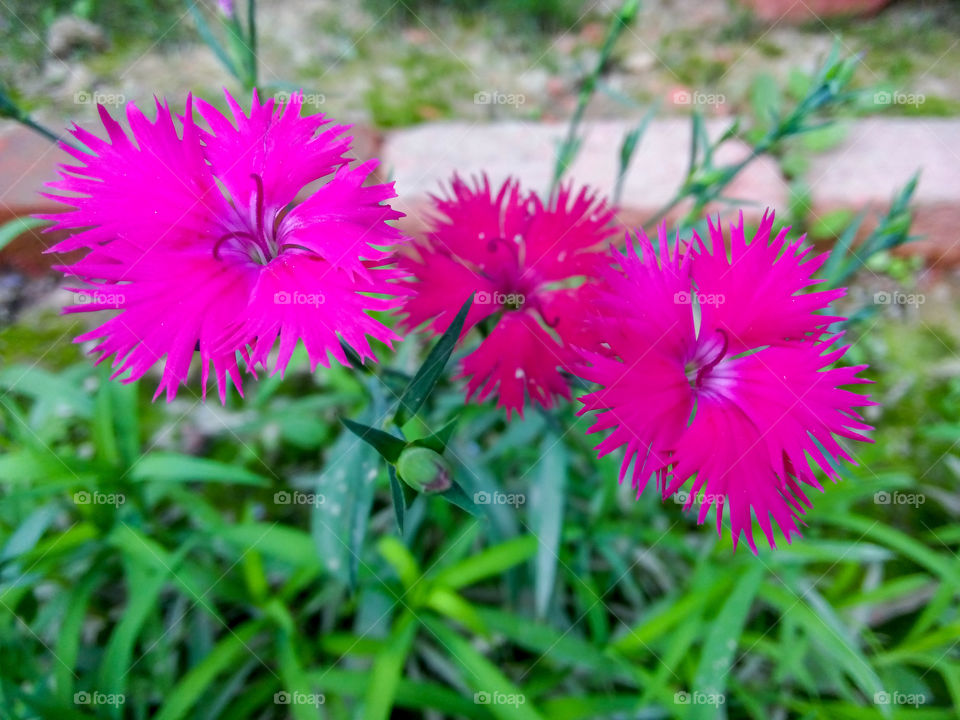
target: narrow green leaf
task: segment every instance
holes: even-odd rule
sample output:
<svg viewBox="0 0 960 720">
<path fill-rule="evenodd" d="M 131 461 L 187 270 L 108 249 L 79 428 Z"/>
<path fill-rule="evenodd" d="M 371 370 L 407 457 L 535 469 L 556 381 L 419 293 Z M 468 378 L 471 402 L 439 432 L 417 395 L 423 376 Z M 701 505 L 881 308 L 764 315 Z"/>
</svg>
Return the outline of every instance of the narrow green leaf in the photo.
<svg viewBox="0 0 960 720">
<path fill-rule="evenodd" d="M 439 620 L 429 617 L 424 617 L 423 622 L 439 640 L 448 653 L 450 658 L 463 670 L 463 680 L 475 694 L 475 701 L 479 704 L 487 704 L 491 713 L 497 718 L 505 720 L 536 720 L 542 718 L 522 689 L 512 684 L 498 667 L 476 650 L 474 646 Z"/>
<path fill-rule="evenodd" d="M 364 720 L 385 720 L 391 716 L 398 685 L 403 674 L 403 670 L 417 627 L 412 614 L 404 614 L 398 621 L 384 650 L 378 655 L 370 672 L 369 683 L 365 697 Z"/>
<path fill-rule="evenodd" d="M 691 691 L 725 698 L 727 680 L 732 670 L 736 651 L 747 617 L 764 575 L 763 566 L 758 562 L 743 574 L 727 598 L 718 614 L 710 624 Z M 715 717 L 715 707 L 704 702 L 691 706 L 690 720 Z"/>
<path fill-rule="evenodd" d="M 414 440 L 411 444 L 431 449 L 440 454 L 444 453 L 447 445 L 452 437 L 458 423 L 460 417 L 455 417 L 444 425 L 441 429 L 427 437 Z"/>
<path fill-rule="evenodd" d="M 88 605 L 92 594 L 97 585 L 104 580 L 104 573 L 92 572 L 83 577 L 81 581 L 69 590 L 69 601 L 58 632 L 54 655 L 59 661 L 52 667 L 57 694 L 63 703 L 73 702 L 75 674 L 74 670 L 78 657 L 82 634 L 87 618 Z"/>
<path fill-rule="evenodd" d="M 354 434 L 374 448 L 387 462 L 395 464 L 407 444 L 401 439 L 384 431 L 341 417 L 341 422 Z"/>
<path fill-rule="evenodd" d="M 613 197 L 614 204 L 619 205 L 622 194 L 624 181 L 637 148 L 650 123 L 660 107 L 656 103 L 644 114 L 639 123 L 626 134 L 622 142 L 619 155 L 619 162 Z"/>
<path fill-rule="evenodd" d="M 327 453 L 327 462 L 317 481 L 317 493 L 323 497 L 323 503 L 316 506 L 312 514 L 311 530 L 317 553 L 327 570 L 337 578 L 352 587 L 356 584 L 360 559 L 380 464 L 380 457 L 371 446 L 349 433 L 342 433 Z"/>
<path fill-rule="evenodd" d="M 443 717 L 458 717 L 462 716 L 476 720 L 489 720 L 489 715 L 484 706 L 475 703 L 473 697 L 467 697 L 453 689 L 436 683 L 418 681 L 402 678 L 398 682 L 393 705 L 416 710 L 434 709 L 441 712 Z M 312 686 L 340 697 L 361 697 L 369 687 L 369 672 L 359 671 L 348 671 L 337 668 L 327 668 L 307 672 L 307 678 Z"/>
<path fill-rule="evenodd" d="M 842 515 L 827 515 L 821 518 L 820 522 L 826 522 L 858 532 L 862 540 L 866 538 L 891 548 L 902 556 L 909 559 L 940 577 L 942 582 L 960 592 L 960 562 L 943 554 L 935 552 L 921 542 L 882 522 L 852 514 Z"/>
<path fill-rule="evenodd" d="M 439 494 L 439 496 L 474 516 L 479 517 L 483 515 L 483 513 L 479 506 L 474 502 L 458 484 L 454 480 L 454 484 L 447 490 Z"/>
<path fill-rule="evenodd" d="M 529 514 L 530 521 L 533 525 L 533 534 L 539 539 L 535 568 L 535 603 L 537 616 L 545 617 L 554 592 L 557 570 L 559 546 L 565 504 L 568 460 L 566 448 L 551 435 L 547 435 L 543 442 L 544 446 L 538 468 L 533 477 Z"/>
<path fill-rule="evenodd" d="M 231 75 L 232 75 L 243 83 L 244 79 L 237 70 L 236 66 L 223 46 L 212 31 L 197 3 L 190 1 L 188 9 L 197 27 L 198 32 L 203 40 L 214 53 Z"/>
<path fill-rule="evenodd" d="M 248 646 L 261 629 L 265 621 L 258 619 L 246 623 L 226 635 L 203 660 L 192 668 L 182 678 L 165 696 L 167 699 L 153 720 L 179 720 L 187 716 L 190 711 L 210 688 L 217 677 L 232 670 L 252 652 Z"/>
<path fill-rule="evenodd" d="M 532 535 L 523 535 L 486 549 L 436 573 L 434 580 L 436 584 L 456 589 L 473 584 L 481 580 L 500 575 L 508 569 L 526 561 L 535 554 L 538 546 L 537 539 Z"/>
<path fill-rule="evenodd" d="M 852 678 L 867 697 L 873 697 L 875 693 L 883 691 L 883 686 L 876 672 L 860 649 L 854 645 L 846 635 L 830 624 L 799 595 L 794 591 L 788 590 L 778 583 L 771 582 L 761 586 L 760 595 L 782 614 L 788 613 L 806 632 L 833 660 L 839 669 L 844 671 Z"/>
<path fill-rule="evenodd" d="M 459 338 L 474 298 L 472 293 L 446 330 L 428 354 L 426 359 L 402 395 L 394 419 L 395 425 L 402 426 L 415 415 L 439 380 Z"/>
<path fill-rule="evenodd" d="M 37 508 L 25 519 L 7 539 L 0 554 L 0 566 L 4 568 L 3 576 L 7 575 L 7 564 L 34 548 L 58 514 L 59 510 L 55 505 L 45 505 Z"/>
<path fill-rule="evenodd" d="M 131 472 L 131 477 L 137 481 L 206 482 L 265 486 L 270 484 L 267 479 L 246 469 L 209 459 L 168 452 L 153 452 L 146 455 L 136 464 Z"/>
<path fill-rule="evenodd" d="M 115 626 L 106 647 L 99 671 L 101 687 L 108 692 L 125 694 L 130 677 L 129 669 L 132 664 L 135 644 L 152 612 L 159 612 L 159 593 L 175 573 L 191 546 L 184 544 L 170 559 L 169 564 L 161 563 L 159 558 L 152 556 L 145 562 L 141 550 L 146 539 L 141 539 L 136 532 L 124 526 L 121 534 L 134 539 L 124 546 L 127 593 L 127 602 L 120 620 Z M 158 563 L 163 566 L 158 570 Z"/>
<path fill-rule="evenodd" d="M 235 547 L 241 553 L 254 549 L 268 559 L 278 561 L 291 566 L 308 570 L 319 566 L 321 562 L 315 544 L 310 536 L 302 530 L 294 527 L 277 523 L 252 523 L 226 524 L 215 530 L 215 538 L 221 538 Z"/>
<path fill-rule="evenodd" d="M 637 694 L 612 694 L 588 695 L 579 693 L 574 696 L 553 697 L 541 702 L 542 713 L 551 720 L 594 720 L 598 718 L 645 718 Z M 667 717 L 659 714 L 655 715 L 651 712 L 649 716 L 652 720 L 656 717 Z"/>
<path fill-rule="evenodd" d="M 702 612 L 703 608 L 716 601 L 730 588 L 730 578 L 718 574 L 711 568 L 706 567 L 691 578 L 690 585 L 699 589 L 696 593 L 689 593 L 666 597 L 651 606 L 644 614 L 644 618 L 613 643 L 612 647 L 627 655 L 647 653 L 650 644 L 667 633 L 677 625 Z"/>
<path fill-rule="evenodd" d="M 420 578 L 421 573 L 416 561 L 408 548 L 401 542 L 392 536 L 383 536 L 378 544 L 379 552 L 395 571 L 402 584 L 407 588 L 414 586 Z"/>
<path fill-rule="evenodd" d="M 283 681 L 284 692 L 292 695 L 288 707 L 292 720 L 316 720 L 323 717 L 319 708 L 321 700 L 313 690 L 308 677 L 297 655 L 293 633 L 297 631 L 291 626 L 288 631 L 282 632 L 277 644 L 277 653 L 281 677 Z M 288 620 L 284 625 L 294 626 L 293 619 L 288 609 L 284 607 L 281 611 Z M 310 702 L 293 702 L 294 699 L 299 700 L 307 700 Z"/>
<path fill-rule="evenodd" d="M 373 372 L 369 364 L 364 364 L 363 360 L 359 354 L 349 344 L 340 339 L 340 346 L 351 368 L 354 370 L 368 374 Z M 293 85 L 292 90 L 294 91 L 298 88 Z"/>
<path fill-rule="evenodd" d="M 480 637 L 487 637 L 489 633 L 478 613 L 476 608 L 459 594 L 449 589 L 441 587 L 432 587 L 425 601 L 426 606 L 456 622 Z"/>
<path fill-rule="evenodd" d="M 630 677 L 633 672 L 624 672 L 625 663 L 617 658 L 613 652 L 603 650 L 579 637 L 575 631 L 559 631 L 548 625 L 497 608 L 477 607 L 477 614 L 485 626 L 495 633 L 504 635 L 513 643 L 538 655 L 550 655 L 552 662 L 596 673 L 607 673 L 612 678 Z"/>
<path fill-rule="evenodd" d="M 393 503 L 398 530 L 402 538 L 404 529 L 404 521 L 406 506 L 406 501 L 403 489 L 396 473 L 396 469 L 394 465 L 388 465 L 388 473 L 391 490 L 391 495 Z"/>
</svg>

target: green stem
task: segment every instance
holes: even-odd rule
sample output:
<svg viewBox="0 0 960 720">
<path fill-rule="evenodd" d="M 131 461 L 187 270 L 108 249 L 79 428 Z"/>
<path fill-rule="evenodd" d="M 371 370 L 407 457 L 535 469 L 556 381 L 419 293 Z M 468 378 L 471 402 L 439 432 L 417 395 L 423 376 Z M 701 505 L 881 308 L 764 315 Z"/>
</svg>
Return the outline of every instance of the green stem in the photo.
<svg viewBox="0 0 960 720">
<path fill-rule="evenodd" d="M 549 194 L 552 196 L 558 184 L 568 168 L 576 152 L 577 139 L 585 111 L 596 90 L 598 81 L 606 66 L 618 39 L 626 27 L 632 22 L 639 8 L 639 0 L 625 0 L 623 4 L 612 20 L 609 28 L 596 65 L 591 73 L 585 79 L 579 94 L 577 106 L 568 126 L 567 133 L 559 149 Z"/>
<path fill-rule="evenodd" d="M 255 0 L 248 0 L 247 8 L 248 26 L 248 54 L 247 58 L 248 64 L 248 74 L 251 90 L 258 88 L 257 36 L 256 13 L 256 4 Z"/>
<path fill-rule="evenodd" d="M 15 118 L 18 122 L 56 144 L 64 143 L 73 145 L 69 141 L 53 132 L 53 131 L 37 122 L 29 116 L 24 114 L 19 117 Z"/>
</svg>

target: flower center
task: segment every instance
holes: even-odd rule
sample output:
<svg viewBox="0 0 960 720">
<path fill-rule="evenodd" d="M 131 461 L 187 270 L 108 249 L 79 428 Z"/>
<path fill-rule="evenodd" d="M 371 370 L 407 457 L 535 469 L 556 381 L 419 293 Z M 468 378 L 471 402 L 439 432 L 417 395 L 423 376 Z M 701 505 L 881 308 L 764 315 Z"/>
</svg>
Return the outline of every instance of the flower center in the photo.
<svg viewBox="0 0 960 720">
<path fill-rule="evenodd" d="M 699 348 L 695 356 L 685 365 L 685 372 L 688 383 L 695 392 L 704 390 L 714 369 L 725 357 L 729 346 L 729 339 L 726 332 L 720 328 L 716 330 L 723 342 L 718 348 L 716 340 L 704 347 Z"/>
<path fill-rule="evenodd" d="M 241 214 L 248 228 L 227 231 L 214 244 L 213 253 L 215 258 L 221 259 L 222 254 L 231 254 L 254 262 L 261 265 L 266 265 L 279 254 L 278 229 L 278 217 L 272 217 L 270 223 L 266 222 L 266 214 L 263 179 L 259 174 L 251 174 L 256 186 L 255 206 L 253 219 Z"/>
<path fill-rule="evenodd" d="M 506 311 L 522 310 L 531 299 L 536 287 L 536 283 L 524 273 L 521 255 L 520 239 L 518 235 L 517 241 L 512 242 L 502 237 L 492 238 L 487 244 L 487 250 L 492 254 L 497 253 L 500 248 L 505 248 L 509 257 L 506 261 L 492 263 L 485 271 L 486 276 L 497 286 L 497 292 L 493 293 L 492 301 Z"/>
</svg>

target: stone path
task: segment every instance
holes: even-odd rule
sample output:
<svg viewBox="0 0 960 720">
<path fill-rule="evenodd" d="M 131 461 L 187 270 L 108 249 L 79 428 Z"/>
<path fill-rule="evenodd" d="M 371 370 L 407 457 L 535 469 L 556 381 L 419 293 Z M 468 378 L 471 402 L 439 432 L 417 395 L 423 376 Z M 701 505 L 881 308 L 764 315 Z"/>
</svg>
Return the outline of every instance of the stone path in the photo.
<svg viewBox="0 0 960 720">
<path fill-rule="evenodd" d="M 805 179 L 811 193 L 811 215 L 815 218 L 838 209 L 882 209 L 918 169 L 922 172 L 915 198 L 916 232 L 927 237 L 910 248 L 933 263 L 960 264 L 960 119 L 871 118 L 854 122 L 841 145 L 811 158 Z M 495 183 L 516 175 L 526 186 L 544 192 L 549 185 L 557 144 L 565 131 L 565 125 L 515 121 L 496 123 L 455 122 L 427 124 L 379 135 L 361 130 L 361 155 L 380 155 L 383 174 L 396 179 L 400 209 L 408 214 L 404 227 L 411 233 L 422 229 L 426 201 L 456 170 L 465 176 L 486 172 Z M 670 200 L 685 175 L 689 150 L 689 122 L 678 117 L 651 122 L 624 182 L 621 220 L 635 227 Z M 46 140 L 12 123 L 0 123 L 0 221 L 39 211 L 50 205 L 36 194 L 45 181 L 55 177 L 55 164 L 64 156 Z M 613 192 L 620 144 L 631 125 L 623 121 L 596 121 L 585 126 L 585 141 L 569 176 L 606 194 Z M 785 213 L 789 199 L 788 187 L 775 160 L 762 157 L 751 164 L 729 188 L 727 195 L 744 201 L 745 214 L 757 216 L 767 205 Z M 33 270 L 45 264 L 35 252 L 51 239 L 26 235 L 0 254 L 0 263 Z M 726 143 L 716 162 L 736 162 L 748 152 L 747 146 L 737 141 Z M 722 119 L 708 122 L 709 133 L 715 138 L 726 126 Z"/>
<path fill-rule="evenodd" d="M 837 209 L 881 211 L 918 170 L 922 171 L 915 195 L 915 232 L 927 237 L 909 248 L 934 263 L 960 264 L 960 119 L 876 119 L 853 122 L 843 142 L 826 153 L 812 156 L 805 180 L 811 192 L 810 215 L 815 219 Z M 513 122 L 490 125 L 465 123 L 431 124 L 389 133 L 380 153 L 385 166 L 397 182 L 401 209 L 411 215 L 406 226 L 416 232 L 428 193 L 436 192 L 455 170 L 466 176 L 487 172 L 495 183 L 513 175 L 527 186 L 545 192 L 553 169 L 555 149 L 566 126 Z M 678 118 L 655 121 L 649 126 L 624 182 L 622 219 L 629 225 L 640 224 L 669 201 L 682 181 L 689 161 L 690 122 Z M 584 144 L 569 177 L 610 194 L 614 187 L 620 143 L 632 125 L 622 121 L 603 121 L 586 126 Z M 744 201 L 744 214 L 757 216 L 767 205 L 785 213 L 789 199 L 789 188 L 775 160 L 762 157 L 751 163 L 729 187 L 726 196 Z M 749 152 L 746 145 L 732 140 L 716 155 L 717 164 L 737 162 Z M 708 121 L 710 136 L 715 138 L 727 126 L 724 121 Z"/>
</svg>

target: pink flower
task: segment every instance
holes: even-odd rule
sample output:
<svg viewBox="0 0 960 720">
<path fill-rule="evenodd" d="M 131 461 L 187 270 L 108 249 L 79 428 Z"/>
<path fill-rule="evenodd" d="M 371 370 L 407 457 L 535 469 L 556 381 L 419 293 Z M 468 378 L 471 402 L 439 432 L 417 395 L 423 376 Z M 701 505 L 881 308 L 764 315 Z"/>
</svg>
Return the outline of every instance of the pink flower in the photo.
<svg viewBox="0 0 960 720">
<path fill-rule="evenodd" d="M 373 160 L 351 168 L 344 154 L 351 145 L 343 127 L 320 115 L 301 117 L 299 93 L 287 103 L 260 102 L 255 92 L 249 115 L 227 93 L 232 119 L 201 99 L 195 102 L 209 129 L 195 123 L 192 97 L 188 99 L 180 133 L 168 106 L 158 101 L 153 122 L 131 103 L 126 110 L 132 138 L 101 106 L 100 113 L 109 141 L 76 126 L 71 132 L 90 152 L 64 147 L 79 163 L 62 167 L 60 180 L 49 185 L 69 195 L 47 195 L 74 209 L 46 217 L 56 222 L 52 229 L 72 231 L 72 236 L 51 249 L 56 252 L 88 249 L 81 259 L 60 269 L 85 283 L 73 289 L 84 303 L 67 308 L 66 313 L 114 309 L 121 311 L 76 341 L 99 340 L 93 351 L 99 363 L 113 354 L 114 377 L 129 372 L 124 382 L 136 380 L 165 357 L 158 395 L 165 390 L 169 402 L 186 379 L 195 350 L 199 351 L 204 398 L 211 362 L 222 402 L 225 398 L 228 377 L 242 395 L 238 363 L 241 358 L 252 373 L 258 363 L 282 374 L 298 341 L 303 341 L 312 367 L 329 364 L 328 353 L 346 363 L 340 338 L 363 358 L 374 358 L 367 335 L 388 344 L 399 337 L 366 312 L 392 309 L 400 272 L 382 266 L 392 258 L 383 248 L 402 239 L 388 222 L 401 216 L 384 202 L 395 196 L 392 185 L 363 185 L 377 164 Z M 297 195 L 314 181 L 323 181 L 299 204 Z M 267 358 L 279 337 L 279 350 L 274 360 Z M 108 297 L 108 304 L 88 300 Z"/>
<path fill-rule="evenodd" d="M 433 199 L 438 216 L 426 238 L 417 244 L 402 266 L 416 279 L 413 296 L 405 303 L 403 324 L 408 330 L 428 321 L 431 332 L 442 333 L 472 292 L 476 296 L 464 327 L 464 334 L 480 322 L 490 330 L 477 349 L 463 359 L 461 377 L 468 377 L 467 397 L 482 401 L 496 391 L 499 407 L 505 407 L 508 419 L 514 409 L 522 415 L 526 397 L 549 408 L 557 397 L 569 398 L 568 384 L 559 369 L 575 359 L 570 347 L 584 330 L 578 319 L 584 278 L 594 277 L 600 268 L 609 264 L 608 239 L 613 235 L 613 211 L 585 189 L 575 195 L 567 185 L 545 203 L 534 193 L 522 192 L 517 181 L 508 179 L 494 195 L 487 177 L 470 185 L 455 175 L 451 183 L 451 197 Z"/>
<path fill-rule="evenodd" d="M 710 224 L 710 245 L 705 245 L 695 233 L 693 245 L 683 250 L 678 237 L 673 247 L 661 225 L 657 252 L 643 232 L 639 232 L 640 256 L 632 246 L 620 258 L 621 272 L 611 270 L 598 303 L 600 324 L 613 354 L 583 352 L 586 362 L 579 374 L 603 387 L 581 398 L 584 412 L 596 411 L 596 421 L 589 431 L 613 430 L 597 447 L 601 456 L 624 445 L 621 482 L 633 461 L 632 483 L 639 497 L 653 474 L 664 499 L 678 492 L 690 480 L 684 508 L 699 504 L 698 522 L 702 523 L 714 504 L 719 533 L 725 506 L 729 510 L 735 548 L 742 532 L 755 553 L 752 512 L 771 546 L 775 546 L 770 515 L 789 541 L 798 530 L 796 520 L 810 504 L 803 486 L 822 488 L 812 472 L 807 455 L 835 482 L 837 457 L 853 462 L 837 438 L 869 441 L 862 433 L 871 429 L 853 408 L 875 404 L 864 395 L 840 388 L 868 381 L 857 376 L 864 367 L 831 367 L 848 348 L 834 346 L 840 335 L 827 335 L 827 325 L 844 318 L 819 313 L 846 291 L 801 292 L 820 281 L 812 278 L 827 257 L 802 248 L 804 237 L 788 243 L 786 228 L 771 240 L 773 214 L 766 214 L 751 244 L 745 241 L 742 216 L 727 244 L 720 225 Z"/>
</svg>

